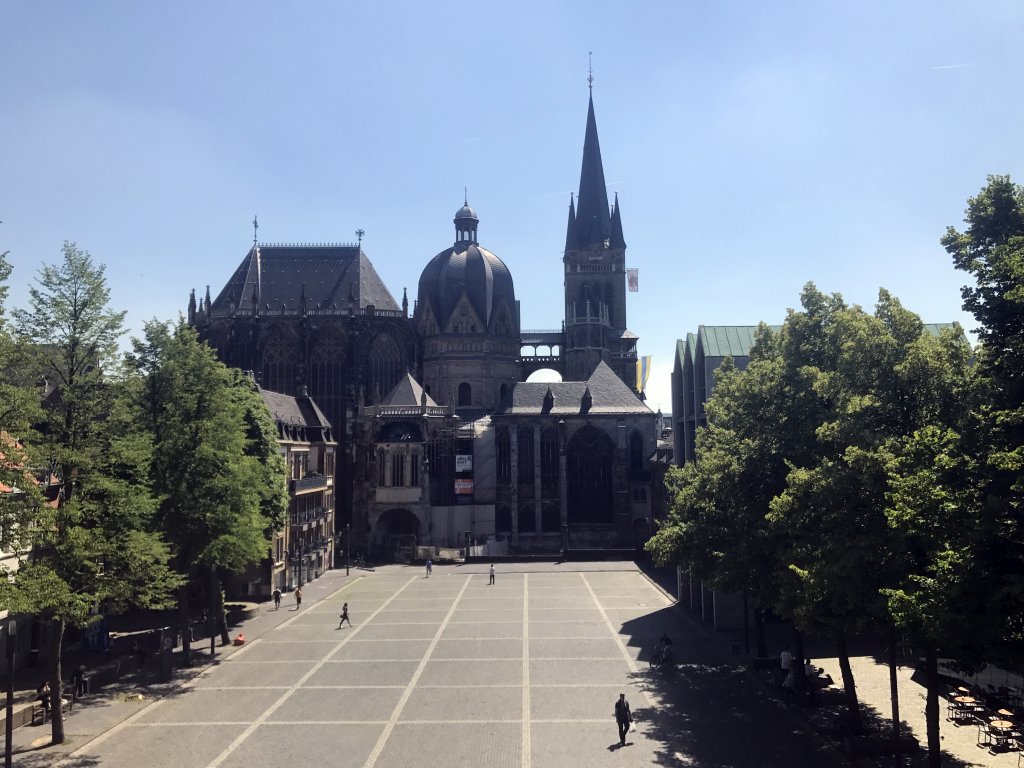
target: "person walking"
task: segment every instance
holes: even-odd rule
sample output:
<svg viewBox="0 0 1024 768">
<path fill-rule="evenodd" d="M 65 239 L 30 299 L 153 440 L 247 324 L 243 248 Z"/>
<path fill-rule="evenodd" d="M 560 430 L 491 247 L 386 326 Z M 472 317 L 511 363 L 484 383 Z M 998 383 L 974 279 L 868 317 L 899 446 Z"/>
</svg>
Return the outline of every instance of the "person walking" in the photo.
<svg viewBox="0 0 1024 768">
<path fill-rule="evenodd" d="M 494 564 L 492 563 L 489 569 L 489 585 L 495 585 L 495 573 L 496 573 Z"/>
<path fill-rule="evenodd" d="M 294 595 L 296 603 L 296 607 L 295 610 L 298 611 L 301 607 L 302 595 L 302 591 L 301 587 L 297 587 L 295 591 Z"/>
<path fill-rule="evenodd" d="M 279 588 L 275 588 L 273 592 L 273 599 L 275 607 L 275 610 L 279 610 L 280 607 L 282 594 Z"/>
<path fill-rule="evenodd" d="M 87 692 L 88 684 L 85 665 L 80 665 L 73 674 L 72 679 L 72 683 L 74 687 L 74 696 L 76 699 L 81 697 Z"/>
<path fill-rule="evenodd" d="M 345 602 L 342 607 L 338 629 L 341 629 L 345 621 L 348 621 L 350 628 L 352 625 L 348 611 L 348 604 L 349 603 Z"/>
<path fill-rule="evenodd" d="M 629 731 L 632 723 L 632 717 L 629 704 L 624 693 L 620 693 L 619 699 L 615 704 L 614 711 L 615 717 L 618 727 L 620 746 L 626 746 L 626 735 Z"/>
<path fill-rule="evenodd" d="M 430 578 L 432 574 L 432 561 L 428 558 L 426 561 L 426 578 Z"/>
</svg>

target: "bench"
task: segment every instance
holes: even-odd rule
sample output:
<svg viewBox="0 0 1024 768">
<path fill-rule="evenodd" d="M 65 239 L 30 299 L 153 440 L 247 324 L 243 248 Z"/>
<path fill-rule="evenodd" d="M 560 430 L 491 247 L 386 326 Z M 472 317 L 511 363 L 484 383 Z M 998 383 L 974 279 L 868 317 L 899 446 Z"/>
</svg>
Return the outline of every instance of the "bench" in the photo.
<svg viewBox="0 0 1024 768">
<path fill-rule="evenodd" d="M 40 726 L 46 722 L 46 711 L 40 702 L 37 700 L 31 704 L 30 724 L 35 725 L 38 716 Z M 66 712 L 70 712 L 73 708 L 73 702 L 72 698 L 61 698 L 61 705 L 62 715 Z"/>
</svg>

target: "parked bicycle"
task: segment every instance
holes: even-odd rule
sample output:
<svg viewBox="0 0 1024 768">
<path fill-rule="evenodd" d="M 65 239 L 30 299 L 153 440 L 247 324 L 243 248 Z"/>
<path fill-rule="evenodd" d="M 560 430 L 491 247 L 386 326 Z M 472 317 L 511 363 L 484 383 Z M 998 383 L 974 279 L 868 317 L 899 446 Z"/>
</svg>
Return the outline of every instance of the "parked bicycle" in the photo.
<svg viewBox="0 0 1024 768">
<path fill-rule="evenodd" d="M 676 659 L 673 648 L 673 641 L 665 634 L 663 634 L 649 660 L 650 668 L 657 669 L 664 667 L 669 668 L 675 667 Z"/>
</svg>

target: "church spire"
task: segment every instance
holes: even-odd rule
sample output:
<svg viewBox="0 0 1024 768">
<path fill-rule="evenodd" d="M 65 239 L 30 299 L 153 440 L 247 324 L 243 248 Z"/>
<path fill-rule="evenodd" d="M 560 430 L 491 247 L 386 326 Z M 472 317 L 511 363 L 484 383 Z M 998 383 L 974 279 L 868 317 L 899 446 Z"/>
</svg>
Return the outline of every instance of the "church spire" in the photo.
<svg viewBox="0 0 1024 768">
<path fill-rule="evenodd" d="M 611 235 L 611 225 L 607 193 L 596 124 L 592 94 L 589 99 L 588 113 L 575 221 L 566 239 L 574 241 L 576 247 L 583 248 L 598 245 L 603 246 Z"/>
</svg>

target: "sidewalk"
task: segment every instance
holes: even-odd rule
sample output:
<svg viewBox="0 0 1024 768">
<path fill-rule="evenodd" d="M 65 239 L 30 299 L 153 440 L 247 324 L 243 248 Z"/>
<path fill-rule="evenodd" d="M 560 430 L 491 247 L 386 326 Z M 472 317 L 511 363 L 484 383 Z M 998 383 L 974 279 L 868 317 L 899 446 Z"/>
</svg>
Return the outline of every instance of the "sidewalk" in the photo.
<svg viewBox="0 0 1024 768">
<path fill-rule="evenodd" d="M 891 710 L 889 672 L 883 641 L 858 637 L 850 642 L 851 665 L 861 708 L 874 723 L 886 729 L 891 727 Z M 946 702 L 940 699 L 940 733 L 943 751 L 943 765 L 952 768 L 1014 768 L 1019 758 L 1016 751 L 993 753 L 977 744 L 978 730 L 975 724 L 957 725 L 946 720 Z M 925 689 L 912 666 L 901 666 L 897 673 L 901 731 L 916 738 L 921 748 L 915 757 L 906 756 L 903 765 L 910 768 L 927 765 L 927 734 L 925 720 Z M 838 660 L 830 643 L 820 638 L 805 637 L 805 654 L 836 681 L 836 687 L 841 690 L 842 678 Z M 719 643 L 723 651 L 744 645 L 743 630 L 715 631 L 697 615 L 679 605 L 678 610 L 700 626 Z M 774 658 L 783 647 L 791 643 L 789 624 L 774 624 L 764 627 L 769 654 Z M 675 598 L 675 575 L 673 569 L 658 569 L 648 566 L 641 569 L 670 596 Z M 819 706 L 817 710 L 793 706 L 794 715 L 810 721 L 826 720 Z M 892 756 L 876 757 L 856 757 L 856 764 L 864 766 L 892 766 Z M 748 664 L 753 661 L 753 656 L 742 654 L 732 657 Z M 751 646 L 755 642 L 751 626 Z"/>
<path fill-rule="evenodd" d="M 65 719 L 65 743 L 51 746 L 51 724 L 49 720 L 43 725 L 25 725 L 13 730 L 12 741 L 13 765 L 23 768 L 55 768 L 69 755 L 165 695 L 179 692 L 185 684 L 210 668 L 209 639 L 192 644 L 193 665 L 186 669 L 175 667 L 170 683 L 158 683 L 151 668 L 127 676 L 120 681 L 80 698 Z M 274 610 L 272 602 L 262 603 L 259 615 L 231 628 L 232 638 L 240 632 L 245 634 L 247 642 L 256 639 L 296 615 L 293 593 L 286 593 L 279 611 Z M 365 575 L 363 571 L 352 569 L 348 578 L 343 569 L 326 572 L 318 579 L 303 586 L 303 611 L 329 597 L 341 588 Z M 230 656 L 239 647 L 219 645 L 219 639 L 213 665 Z M 16 709 L 35 698 L 34 689 L 18 691 Z"/>
</svg>

